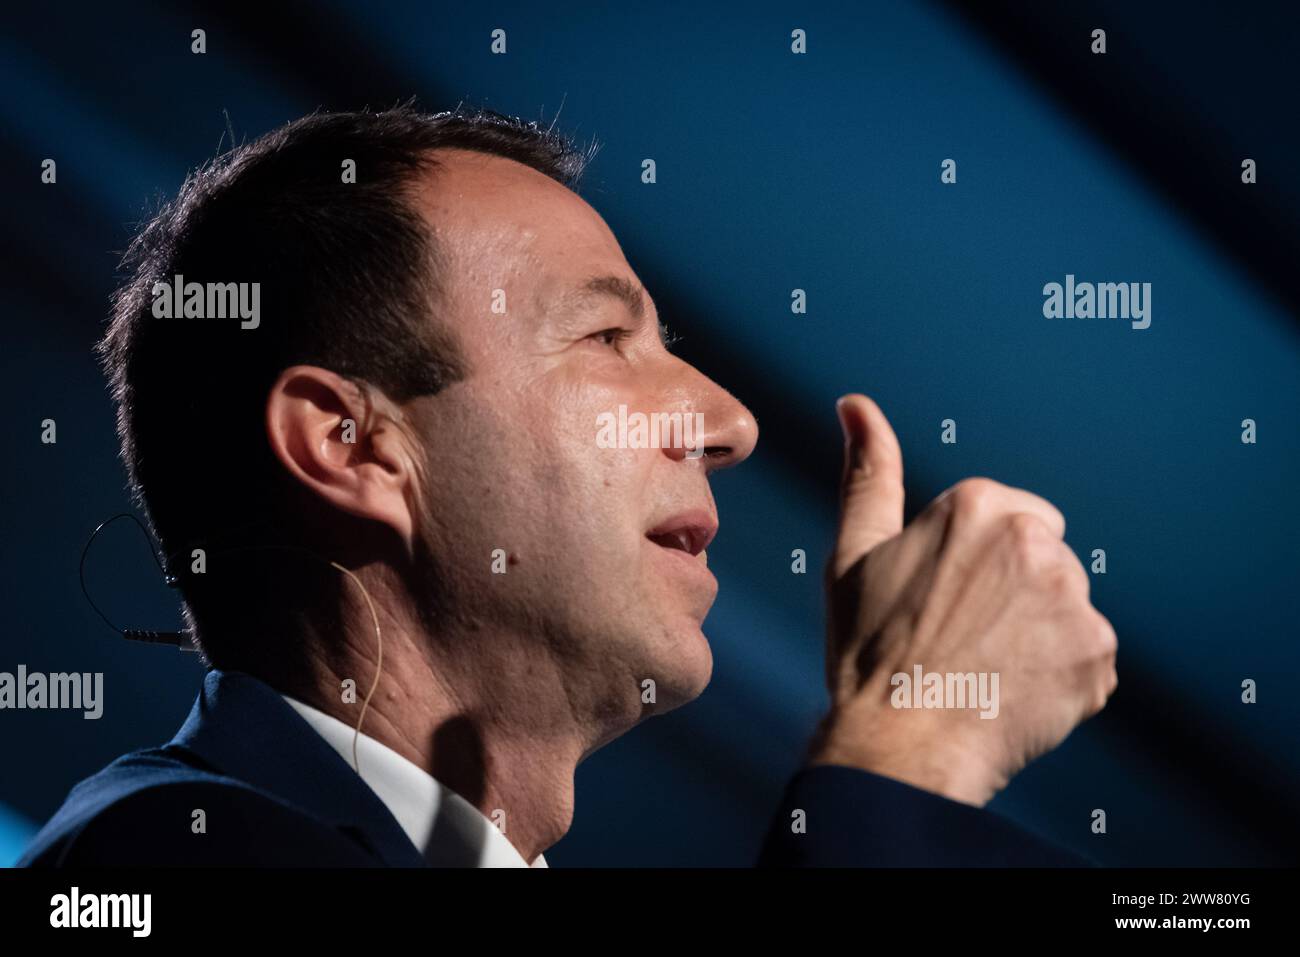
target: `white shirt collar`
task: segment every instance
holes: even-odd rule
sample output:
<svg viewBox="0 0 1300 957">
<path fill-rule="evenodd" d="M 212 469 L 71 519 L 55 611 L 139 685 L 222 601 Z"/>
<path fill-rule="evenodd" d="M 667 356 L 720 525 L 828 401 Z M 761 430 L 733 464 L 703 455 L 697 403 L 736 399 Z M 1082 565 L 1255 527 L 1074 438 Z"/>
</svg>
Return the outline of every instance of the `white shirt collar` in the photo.
<svg viewBox="0 0 1300 957">
<path fill-rule="evenodd" d="M 530 866 L 497 826 L 467 801 L 399 753 L 362 732 L 357 741 L 357 756 L 362 780 L 374 791 L 429 863 L 457 867 L 548 867 L 540 853 Z M 284 694 L 283 699 L 352 767 L 355 730 L 337 719 Z"/>
</svg>

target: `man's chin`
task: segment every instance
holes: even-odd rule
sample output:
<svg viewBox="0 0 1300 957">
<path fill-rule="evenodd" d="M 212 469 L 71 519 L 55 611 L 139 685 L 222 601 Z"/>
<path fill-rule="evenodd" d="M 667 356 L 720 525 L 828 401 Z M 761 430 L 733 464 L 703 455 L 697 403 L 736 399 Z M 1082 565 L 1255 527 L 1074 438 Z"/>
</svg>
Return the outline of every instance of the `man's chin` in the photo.
<svg viewBox="0 0 1300 957">
<path fill-rule="evenodd" d="M 649 687 L 642 681 L 642 699 L 647 711 L 654 714 L 662 714 L 691 702 L 702 694 L 711 679 L 713 664 L 711 648 L 699 625 L 693 624 L 677 631 L 671 644 L 659 658 L 658 676 L 647 675 L 654 683 L 654 702 L 648 701 Z"/>
</svg>

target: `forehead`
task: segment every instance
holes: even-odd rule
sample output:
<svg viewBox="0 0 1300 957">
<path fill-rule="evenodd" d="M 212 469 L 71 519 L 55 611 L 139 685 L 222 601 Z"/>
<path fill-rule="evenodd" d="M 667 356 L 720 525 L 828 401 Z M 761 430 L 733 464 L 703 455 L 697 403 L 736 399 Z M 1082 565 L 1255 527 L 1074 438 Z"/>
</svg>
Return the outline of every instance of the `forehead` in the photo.
<svg viewBox="0 0 1300 957">
<path fill-rule="evenodd" d="M 619 271 L 630 274 L 624 255 L 611 230 L 597 212 L 574 192 L 536 169 L 499 156 L 458 149 L 435 150 L 438 166 L 425 175 L 415 195 L 415 203 L 431 227 L 440 252 L 458 262 L 453 274 L 477 284 L 531 285 L 534 293 L 557 292 L 577 278 L 602 272 Z"/>
</svg>

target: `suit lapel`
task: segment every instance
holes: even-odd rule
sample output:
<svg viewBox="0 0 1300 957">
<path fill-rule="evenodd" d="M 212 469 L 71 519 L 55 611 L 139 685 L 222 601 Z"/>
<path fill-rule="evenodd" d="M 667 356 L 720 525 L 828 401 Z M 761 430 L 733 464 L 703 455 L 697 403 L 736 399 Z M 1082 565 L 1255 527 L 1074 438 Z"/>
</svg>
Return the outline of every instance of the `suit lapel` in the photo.
<svg viewBox="0 0 1300 957">
<path fill-rule="evenodd" d="M 213 669 L 205 677 L 203 688 L 190 715 L 170 744 L 193 752 L 224 773 L 297 806 L 363 842 L 388 866 L 426 867 L 423 857 L 379 798 L 340 757 L 271 687 L 250 675 Z"/>
</svg>

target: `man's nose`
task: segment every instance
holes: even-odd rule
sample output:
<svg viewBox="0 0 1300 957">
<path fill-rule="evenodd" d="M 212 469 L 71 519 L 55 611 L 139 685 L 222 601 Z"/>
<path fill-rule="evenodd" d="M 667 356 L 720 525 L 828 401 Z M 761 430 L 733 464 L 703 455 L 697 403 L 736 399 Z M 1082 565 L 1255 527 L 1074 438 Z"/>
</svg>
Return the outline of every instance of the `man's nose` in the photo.
<svg viewBox="0 0 1300 957">
<path fill-rule="evenodd" d="M 755 418 L 747 407 L 724 389 L 691 367 L 692 380 L 688 390 L 694 393 L 690 411 L 695 414 L 699 424 L 690 448 L 664 448 L 665 453 L 675 460 L 690 459 L 701 459 L 710 472 L 736 465 L 748 458 L 755 448 L 758 436 L 758 428 Z"/>
</svg>

